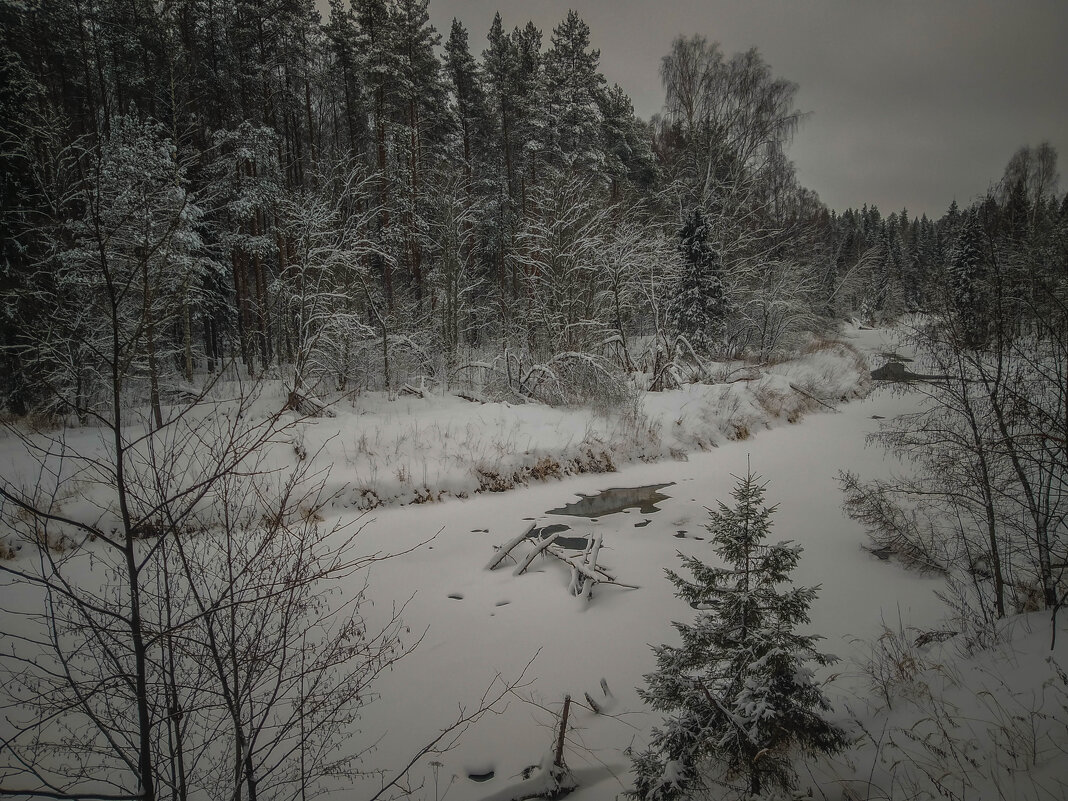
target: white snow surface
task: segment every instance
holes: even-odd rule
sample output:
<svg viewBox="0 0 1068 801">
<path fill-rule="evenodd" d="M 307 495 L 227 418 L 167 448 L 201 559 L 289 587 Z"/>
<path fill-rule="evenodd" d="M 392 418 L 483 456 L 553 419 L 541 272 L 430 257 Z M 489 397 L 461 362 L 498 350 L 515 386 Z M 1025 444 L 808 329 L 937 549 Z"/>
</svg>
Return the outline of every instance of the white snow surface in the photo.
<svg viewBox="0 0 1068 801">
<path fill-rule="evenodd" d="M 812 632 L 824 635 L 823 649 L 843 657 L 842 672 L 856 672 L 848 661 L 868 652 L 861 641 L 879 634 L 881 617 L 926 625 L 940 617 L 939 580 L 910 573 L 863 550 L 864 532 L 841 514 L 836 472 L 846 468 L 870 476 L 885 475 L 890 464 L 881 451 L 865 448 L 864 437 L 878 426 L 872 415 L 891 417 L 915 401 L 883 391 L 804 418 L 740 440 L 728 440 L 724 432 L 737 423 L 753 431 L 769 423 L 743 382 L 710 387 L 693 385 L 645 400 L 680 442 L 690 441 L 688 460 L 626 465 L 609 475 L 582 475 L 499 494 L 482 494 L 464 501 L 374 510 L 367 547 L 400 550 L 441 528 L 434 542 L 408 557 L 376 566 L 371 582 L 376 603 L 409 601 L 404 620 L 415 630 L 429 629 L 420 647 L 377 687 L 382 697 L 366 711 L 361 726 L 370 735 L 385 732 L 373 760 L 380 765 L 395 764 L 456 717 L 457 705 L 473 705 L 496 675 L 514 680 L 533 656 L 524 695 L 538 705 L 515 699 L 499 714 L 485 719 L 442 759 L 441 776 L 455 776 L 448 799 L 480 799 L 520 781 L 522 773 L 551 743 L 563 696 L 603 698 L 599 683 L 604 677 L 617 702 L 611 717 L 573 706 L 566 760 L 573 769 L 598 768 L 572 797 L 578 799 L 612 799 L 630 787 L 626 747 L 641 748 L 659 716 L 645 709 L 635 690 L 656 663 L 650 645 L 675 640 L 671 620 L 688 620 L 693 611 L 675 595 L 663 569 L 678 566 L 677 551 L 714 560 L 705 530 L 706 508 L 724 500 L 747 465 L 769 482 L 767 501 L 779 504 L 772 536 L 796 541 L 805 549 L 794 578 L 800 584 L 823 585 L 812 611 Z M 590 604 L 567 594 L 567 567 L 554 560 L 536 561 L 532 569 L 517 578 L 510 569 L 485 570 L 494 546 L 506 543 L 533 521 L 550 522 L 544 511 L 607 488 L 667 483 L 667 499 L 650 515 L 634 509 L 596 519 L 551 517 L 572 526 L 568 535 L 602 534 L 601 560 L 623 582 L 640 586 L 639 591 L 599 585 Z M 849 331 L 854 344 L 871 351 L 889 350 L 880 331 Z M 767 383 L 785 395 L 798 365 L 784 365 Z M 495 778 L 480 784 L 467 779 L 467 764 L 492 764 Z M 735 392 L 733 399 L 708 401 L 709 394 Z M 548 437 L 559 438 L 562 424 L 547 428 Z M 718 445 L 710 451 L 692 451 L 708 441 Z"/>
<path fill-rule="evenodd" d="M 842 657 L 838 666 L 816 672 L 817 681 L 839 674 L 827 687 L 838 721 L 847 722 L 850 709 L 878 730 L 883 712 L 867 695 L 867 684 L 858 667 L 886 623 L 936 629 L 944 610 L 936 595 L 942 580 L 907 571 L 864 550 L 865 532 L 841 513 L 837 471 L 852 470 L 867 478 L 885 476 L 900 463 L 864 443 L 879 421 L 912 408 L 917 398 L 878 387 L 871 391 L 850 350 L 823 348 L 755 377 L 724 364 L 723 378 L 755 378 L 644 396 L 644 421 L 537 405 L 477 404 L 451 396 L 429 398 L 361 396 L 333 417 L 307 423 L 298 446 L 331 467 L 331 484 L 346 489 L 332 513 L 366 524 L 358 540 L 361 550 L 398 553 L 432 537 L 432 541 L 402 556 L 376 564 L 369 578 L 374 607 L 363 609 L 371 622 L 401 604 L 409 642 L 423 637 L 417 648 L 377 683 L 375 700 L 363 709 L 352 748 L 376 742 L 363 767 L 392 773 L 502 679 L 515 681 L 528 665 L 521 688 L 445 753 L 427 756 L 414 766 L 410 780 L 419 798 L 434 799 L 436 768 L 438 795 L 453 801 L 508 798 L 538 782 L 538 772 L 523 774 L 554 747 L 563 697 L 573 696 L 565 759 L 580 787 L 570 796 L 578 801 L 613 799 L 631 787 L 627 747 L 642 748 L 659 717 L 644 707 L 635 691 L 656 662 L 650 645 L 677 641 L 671 620 L 690 620 L 694 611 L 676 597 L 663 569 L 678 567 L 677 552 L 715 561 L 705 528 L 707 509 L 724 499 L 748 466 L 768 482 L 767 501 L 778 505 L 771 536 L 803 546 L 795 583 L 820 586 L 809 631 L 824 636 L 820 649 Z M 510 559 L 490 571 L 494 550 L 536 524 L 570 524 L 567 536 L 601 536 L 598 562 L 634 589 L 598 584 L 589 602 L 566 592 L 572 575 L 558 560 L 540 557 L 519 577 Z M 635 508 L 593 519 L 546 515 L 580 496 L 611 488 L 668 483 L 657 511 L 645 514 Z M 1048 623 L 1032 617 L 1012 673 L 1040 684 L 1049 677 Z M 895 350 L 889 332 L 851 327 L 842 335 L 864 354 Z M 368 798 L 380 780 L 369 776 L 364 784 L 337 791 L 336 798 Z M 834 767 L 844 777 L 867 776 L 872 767 L 857 760 Z M 1068 666 L 1068 634 L 1062 632 L 1054 657 Z M 833 776 L 823 788 L 829 798 L 845 797 Z M 494 483 L 517 486 L 505 492 L 477 491 Z M 586 708 L 585 692 L 602 706 L 603 715 Z M 837 408 L 836 413 L 808 399 L 809 394 Z M 493 778 L 476 782 L 468 776 L 493 772 Z M 575 472 L 613 467 L 615 472 Z"/>
</svg>

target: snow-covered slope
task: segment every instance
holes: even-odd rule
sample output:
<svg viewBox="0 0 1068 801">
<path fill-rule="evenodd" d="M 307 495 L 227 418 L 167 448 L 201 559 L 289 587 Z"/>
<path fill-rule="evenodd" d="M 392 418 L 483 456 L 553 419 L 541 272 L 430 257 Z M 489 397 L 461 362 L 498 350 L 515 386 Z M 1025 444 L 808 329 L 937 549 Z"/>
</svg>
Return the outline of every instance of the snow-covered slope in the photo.
<svg viewBox="0 0 1068 801">
<path fill-rule="evenodd" d="M 331 482 L 346 487 L 346 503 L 359 508 L 466 497 L 485 491 L 497 491 L 539 480 L 590 472 L 608 472 L 631 462 L 684 458 L 692 451 L 709 449 L 727 440 L 746 439 L 769 427 L 795 422 L 807 413 L 827 411 L 844 401 L 865 395 L 871 383 L 867 370 L 849 344 L 822 341 L 796 359 L 760 370 L 740 364 L 719 364 L 710 371 L 720 379 L 715 383 L 693 384 L 660 393 L 635 392 L 630 404 L 608 411 L 497 402 L 473 402 L 448 393 L 390 398 L 378 392 L 335 404 L 336 417 L 316 419 L 300 426 L 301 448 L 310 453 L 322 449 L 331 461 Z"/>
</svg>

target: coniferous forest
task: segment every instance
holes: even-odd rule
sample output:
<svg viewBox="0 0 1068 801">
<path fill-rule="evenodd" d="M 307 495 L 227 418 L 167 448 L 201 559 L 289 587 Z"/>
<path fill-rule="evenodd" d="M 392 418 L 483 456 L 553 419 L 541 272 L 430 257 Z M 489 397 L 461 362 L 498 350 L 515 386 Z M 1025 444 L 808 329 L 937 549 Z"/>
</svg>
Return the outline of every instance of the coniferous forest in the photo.
<svg viewBox="0 0 1068 801">
<path fill-rule="evenodd" d="M 857 314 L 871 320 L 925 307 L 944 279 L 961 230 L 1019 248 L 1063 248 L 1065 210 L 1055 194 L 1056 155 L 1048 146 L 1020 150 L 995 193 L 973 210 L 951 207 L 940 221 L 867 207 L 837 214 L 797 182 L 786 148 L 802 119 L 791 81 L 777 76 L 756 50 L 730 55 L 701 36 L 679 37 L 662 60 L 665 112 L 649 121 L 636 118 L 624 89 L 605 83 L 586 23 L 573 11 L 550 32 L 493 20 L 454 21 L 447 35 L 433 29 L 423 0 L 333 2 L 324 20 L 311 1 L 148 4 L 104 1 L 4 4 L 2 238 L 4 245 L 3 392 L 16 413 L 56 403 L 84 418 L 102 401 L 93 306 L 100 281 L 121 283 L 120 307 L 137 342 L 130 364 L 152 398 L 234 361 L 251 375 L 289 373 L 297 384 L 335 390 L 394 387 L 417 375 L 452 384 L 485 363 L 509 391 L 554 402 L 584 400 L 590 392 L 608 390 L 618 372 L 644 369 L 657 387 L 671 384 L 684 361 L 708 354 L 767 358 L 835 319 Z"/>
<path fill-rule="evenodd" d="M 1049 623 L 1052 652 L 1068 594 L 1068 195 L 1060 190 L 1055 148 L 1023 141 L 983 197 L 952 202 L 939 219 L 874 206 L 832 210 L 798 180 L 789 148 L 805 117 L 796 86 L 753 49 L 733 54 L 699 33 L 683 32 L 661 57 L 662 113 L 641 120 L 624 88 L 606 81 L 588 24 L 573 10 L 549 32 L 522 20 L 468 19 L 436 31 L 423 0 L 288 0 L 0 0 L 0 450 L 12 465 L 0 478 L 0 796 L 101 799 L 349 797 L 427 797 L 459 736 L 531 685 L 536 667 L 497 671 L 480 698 L 420 746 L 395 745 L 357 728 L 382 683 L 433 629 L 407 625 L 415 593 L 446 570 L 388 572 L 411 553 L 458 570 L 461 537 L 491 530 L 453 525 L 447 536 L 376 529 L 359 515 L 378 506 L 445 501 L 641 462 L 671 464 L 811 411 L 836 411 L 887 378 L 915 405 L 861 434 L 907 468 L 875 478 L 842 468 L 831 501 L 868 532 L 867 556 L 934 574 L 954 623 L 918 638 L 885 628 L 861 672 L 889 711 L 904 696 L 932 704 L 916 725 L 896 721 L 887 740 L 836 709 L 824 669 L 836 661 L 807 630 L 820 587 L 788 588 L 802 547 L 767 541 L 774 507 L 748 463 L 731 508 L 709 509 L 708 544 L 726 569 L 679 550 L 691 579 L 668 573 L 696 622 L 673 624 L 684 644 L 654 647 L 657 667 L 634 697 L 667 717 L 600 751 L 628 759 L 611 791 L 650 801 L 724 792 L 738 798 L 798 790 L 798 764 L 848 754 L 819 776 L 870 797 L 977 797 L 1068 750 L 1055 714 L 998 712 L 988 752 L 963 734 L 952 702 L 919 691 L 927 645 L 952 640 L 964 660 L 1002 640 L 1008 619 L 1033 612 Z M 647 591 L 599 562 L 602 538 L 591 531 L 580 558 L 534 522 L 479 565 L 475 585 L 512 559 L 515 588 L 537 556 L 566 564 L 569 600 L 611 609 L 612 592 Z M 568 767 L 570 693 L 558 709 L 529 693 L 530 705 L 550 712 L 553 758 L 516 767 L 512 798 L 557 797 L 593 776 Z M 584 693 L 583 726 L 607 726 L 616 701 L 603 677 L 601 695 Z M 373 565 L 410 594 L 374 608 L 367 572 Z M 1041 691 L 1068 709 L 1068 676 L 1049 661 Z M 1051 768 L 1029 787 L 1044 799 L 1068 787 Z M 628 569 L 648 568 L 642 548 L 605 548 Z M 874 346 L 872 329 L 892 331 L 906 356 Z M 847 329 L 888 363 L 878 369 L 841 334 Z M 673 549 L 693 546 L 674 522 L 661 531 Z M 404 457 L 431 448 L 418 479 Z M 442 415 L 409 431 L 398 418 Z M 792 471 L 812 481 L 808 451 Z M 464 519 L 458 501 L 440 519 Z M 322 433 L 344 403 L 337 431 Z M 366 527 L 374 547 L 355 544 Z"/>
</svg>

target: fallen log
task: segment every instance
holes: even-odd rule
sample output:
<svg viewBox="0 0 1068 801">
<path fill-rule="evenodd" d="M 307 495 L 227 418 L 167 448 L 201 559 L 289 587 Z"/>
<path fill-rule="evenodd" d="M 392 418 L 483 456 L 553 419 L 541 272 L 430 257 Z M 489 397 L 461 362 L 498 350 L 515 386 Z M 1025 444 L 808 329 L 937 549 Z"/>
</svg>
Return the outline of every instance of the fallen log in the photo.
<svg viewBox="0 0 1068 801">
<path fill-rule="evenodd" d="M 523 532 L 500 547 L 495 555 L 487 565 L 485 569 L 492 570 L 499 566 L 503 560 L 509 556 L 510 552 L 528 537 L 535 527 L 536 523 L 532 522 Z"/>
<path fill-rule="evenodd" d="M 515 577 L 521 575 L 530 565 L 539 553 L 545 552 L 554 541 L 559 537 L 561 532 L 557 531 L 539 542 L 537 546 L 528 554 L 522 563 L 518 566 L 514 572 Z"/>
</svg>

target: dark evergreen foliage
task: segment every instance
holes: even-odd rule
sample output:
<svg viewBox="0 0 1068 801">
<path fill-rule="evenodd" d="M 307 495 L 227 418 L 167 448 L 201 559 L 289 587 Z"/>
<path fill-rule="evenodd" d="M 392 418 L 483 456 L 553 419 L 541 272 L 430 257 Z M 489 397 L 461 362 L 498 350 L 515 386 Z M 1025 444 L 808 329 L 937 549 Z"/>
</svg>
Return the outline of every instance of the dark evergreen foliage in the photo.
<svg viewBox="0 0 1068 801">
<path fill-rule="evenodd" d="M 593 317 L 566 321 L 600 359 L 612 351 L 616 369 L 652 371 L 651 386 L 662 387 L 680 334 L 703 356 L 719 349 L 761 357 L 798 344 L 833 317 L 885 317 L 928 309 L 942 298 L 965 218 L 955 203 L 940 221 L 910 219 L 906 209 L 885 219 L 873 205 L 833 215 L 799 183 L 785 150 L 800 120 L 794 84 L 775 76 L 756 50 L 729 57 L 702 36 L 679 37 L 664 60 L 665 116 L 643 123 L 622 88 L 606 84 L 588 25 L 572 10 L 548 36 L 530 22 L 510 27 L 496 14 L 480 55 L 458 19 L 444 42 L 430 22 L 428 0 L 331 0 L 324 20 L 314 0 L 153 3 L 132 0 L 0 2 L 0 284 L 5 312 L 0 319 L 0 390 L 9 409 L 32 409 L 47 378 L 24 339 L 52 315 L 62 316 L 74 299 L 55 294 L 53 262 L 73 245 L 62 233 L 85 215 L 76 198 L 89 196 L 110 178 L 93 172 L 115 130 L 133 125 L 173 152 L 174 178 L 198 213 L 153 223 L 187 231 L 205 264 L 189 272 L 179 320 L 160 320 L 158 380 L 168 386 L 236 361 L 251 375 L 275 374 L 289 368 L 298 349 L 292 306 L 309 266 L 292 233 L 306 228 L 295 209 L 324 208 L 335 231 L 360 229 L 359 257 L 347 268 L 345 297 L 334 320 L 346 319 L 346 365 L 373 362 L 357 379 L 368 386 L 385 385 L 390 342 L 403 343 L 407 372 L 445 381 L 461 345 L 529 352 L 544 337 L 537 317 L 553 299 L 538 295 L 551 285 Z M 980 216 L 993 252 L 1008 258 L 997 279 L 1015 287 L 1012 315 L 1047 302 L 1064 269 L 1017 270 L 1022 254 L 1057 253 L 1064 229 L 1056 187 L 1056 152 L 1044 144 L 1018 150 Z M 559 265 L 569 244 L 542 236 L 559 222 L 546 218 L 547 196 L 575 198 L 574 187 L 583 189 L 573 216 L 600 226 L 568 234 L 594 260 L 559 272 L 564 283 L 547 282 L 543 264 Z M 614 344 L 655 341 L 645 361 Z M 670 242 L 687 226 L 701 235 L 682 233 L 683 247 L 672 253 Z M 616 229 L 615 245 L 605 245 L 609 218 Z M 531 253 L 534 240 L 551 246 Z M 359 186 L 358 196 L 335 189 Z"/>
<path fill-rule="evenodd" d="M 966 214 L 958 235 L 949 266 L 949 277 L 950 307 L 964 346 L 971 348 L 981 347 L 986 341 L 986 331 L 989 325 L 991 309 L 988 301 L 987 264 L 984 251 L 985 236 L 977 211 L 971 211 Z"/>
<path fill-rule="evenodd" d="M 722 268 L 719 253 L 710 238 L 710 228 L 703 212 L 699 209 L 692 209 L 679 232 L 679 248 L 682 256 L 683 266 L 667 307 L 668 319 L 674 330 L 686 338 L 692 347 L 700 353 L 712 353 L 721 343 L 726 321 L 727 305 L 722 278 Z"/>
<path fill-rule="evenodd" d="M 656 647 L 657 669 L 645 677 L 647 685 L 638 692 L 645 702 L 667 715 L 662 726 L 654 730 L 650 747 L 634 757 L 637 799 L 690 799 L 717 784 L 730 788 L 739 796 L 793 788 L 796 779 L 794 763 L 800 754 L 836 753 L 846 745 L 846 733 L 823 717 L 830 708 L 811 667 L 832 664 L 837 658 L 815 650 L 818 637 L 795 631 L 809 622 L 808 608 L 816 595 L 816 588 L 785 587 L 802 551 L 792 542 L 766 543 L 775 509 L 764 503 L 765 486 L 750 472 L 734 487 L 732 508 L 720 502 L 707 525 L 715 551 L 726 567 L 711 566 L 693 557 L 682 557 L 692 579 L 667 571 L 678 596 L 699 611 L 692 624 L 674 623 L 682 639 L 681 645 Z"/>
<path fill-rule="evenodd" d="M 729 336 L 765 347 L 767 315 L 740 315 L 725 305 L 728 284 L 757 292 L 756 251 L 738 242 L 774 240 L 774 258 L 784 264 L 811 248 L 801 243 L 817 219 L 781 150 L 797 122 L 792 83 L 774 78 L 755 50 L 726 61 L 705 43 L 735 88 L 721 106 L 725 117 L 656 141 L 620 86 L 607 87 L 586 21 L 572 10 L 547 39 L 532 22 L 510 28 L 496 15 L 479 61 L 473 54 L 466 27 L 455 20 L 445 43 L 429 21 L 429 0 L 331 0 L 324 20 L 313 0 L 161 4 L 117 0 L 34 2 L 0 4 L 4 32 L 0 64 L 0 105 L 4 118 L 0 199 L 5 315 L 0 322 L 5 403 L 19 411 L 29 410 L 49 373 L 43 359 L 26 360 L 29 335 L 53 304 L 80 303 L 52 287 L 48 265 L 72 246 L 61 234 L 85 216 L 74 198 L 91 196 L 113 178 L 94 172 L 115 129 L 153 131 L 141 145 L 173 149 L 173 179 L 198 212 L 190 218 L 177 208 L 152 222 L 196 244 L 197 267 L 186 271 L 178 317 L 152 321 L 159 352 L 153 380 L 168 387 L 236 361 L 252 376 L 282 372 L 298 358 L 300 336 L 292 309 L 312 265 L 297 244 L 308 222 L 298 210 L 338 203 L 337 182 L 361 189 L 327 215 L 338 231 L 361 221 L 360 256 L 347 270 L 347 298 L 337 300 L 348 362 L 373 346 L 380 369 L 371 385 L 388 383 L 389 342 L 403 342 L 411 370 L 438 378 L 462 345 L 492 342 L 526 351 L 541 337 L 536 316 L 552 300 L 537 295 L 550 285 L 538 264 L 554 262 L 560 254 L 525 251 L 547 226 L 545 197 L 583 187 L 578 219 L 597 220 L 598 230 L 574 230 L 579 251 L 593 254 L 608 235 L 607 215 L 628 222 L 596 260 L 612 255 L 602 286 L 566 286 L 576 276 L 598 275 L 597 263 L 577 264 L 552 291 L 573 294 L 594 318 L 568 321 L 584 342 L 626 342 L 652 327 L 667 340 L 680 333 L 705 353 Z M 663 201 L 697 192 L 708 251 L 636 257 L 649 244 L 670 240 L 680 225 Z M 666 290 L 638 309 L 638 286 L 655 273 Z M 623 347 L 617 368 L 632 370 L 640 366 Z M 783 308 L 782 297 L 767 297 L 752 308 Z M 675 179 L 707 174 L 689 189 Z M 72 398 L 88 391 L 83 382 L 64 391 Z"/>
</svg>

